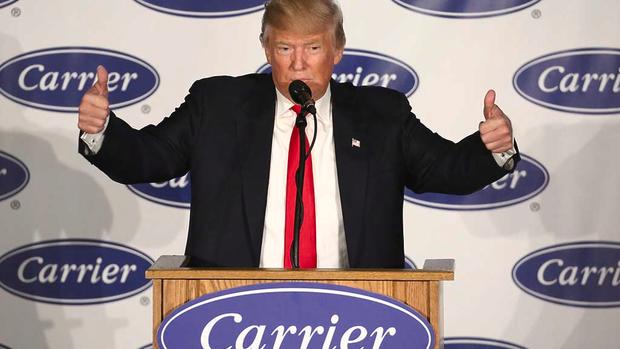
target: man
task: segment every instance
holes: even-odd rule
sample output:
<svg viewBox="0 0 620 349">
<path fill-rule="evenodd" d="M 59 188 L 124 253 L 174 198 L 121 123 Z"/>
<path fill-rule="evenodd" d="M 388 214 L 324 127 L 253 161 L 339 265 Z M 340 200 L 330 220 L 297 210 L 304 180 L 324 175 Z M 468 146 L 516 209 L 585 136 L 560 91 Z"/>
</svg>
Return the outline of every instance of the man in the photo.
<svg viewBox="0 0 620 349">
<path fill-rule="evenodd" d="M 164 181 L 191 171 L 192 197 L 189 231 L 186 252 L 194 265 L 249 267 L 281 267 L 288 264 L 288 241 L 290 203 L 288 197 L 292 167 L 286 159 L 291 155 L 295 114 L 287 86 L 294 80 L 302 80 L 309 86 L 316 101 L 318 124 L 309 121 L 308 136 L 317 128 L 316 144 L 305 166 L 312 168 L 312 175 L 306 181 L 313 184 L 314 203 L 305 203 L 315 213 L 305 216 L 301 240 L 305 241 L 307 226 L 312 231 L 314 262 L 301 267 L 402 267 L 404 258 L 402 216 L 404 185 L 417 192 L 429 191 L 458 194 L 471 193 L 500 178 L 513 168 L 518 158 L 514 153 L 510 121 L 496 105 L 494 91 L 489 91 L 484 100 L 484 118 L 477 132 L 455 144 L 430 131 L 412 114 L 406 97 L 398 92 L 378 87 L 356 87 L 331 80 L 334 65 L 341 60 L 345 43 L 341 10 L 332 0 L 272 0 L 266 4 L 260 39 L 268 61 L 272 66 L 272 74 L 206 78 L 193 84 L 184 103 L 158 125 L 135 131 L 110 111 L 107 96 L 107 73 L 103 67 L 97 68 L 98 82 L 82 97 L 78 125 L 83 133 L 79 151 L 114 180 L 124 183 Z"/>
</svg>

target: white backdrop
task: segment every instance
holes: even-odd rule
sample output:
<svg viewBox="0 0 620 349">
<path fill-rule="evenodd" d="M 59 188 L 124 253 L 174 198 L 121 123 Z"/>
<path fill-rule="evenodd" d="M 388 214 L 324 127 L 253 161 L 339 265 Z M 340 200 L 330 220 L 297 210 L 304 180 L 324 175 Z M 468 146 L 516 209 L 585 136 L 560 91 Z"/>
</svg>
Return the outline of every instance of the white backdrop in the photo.
<svg viewBox="0 0 620 349">
<path fill-rule="evenodd" d="M 407 201 L 404 206 L 406 254 L 420 266 L 426 258 L 456 258 L 456 281 L 445 283 L 445 325 L 447 337 L 475 337 L 505 341 L 527 348 L 619 348 L 620 285 L 601 285 L 615 302 L 602 307 L 592 302 L 585 306 L 567 305 L 532 296 L 513 280 L 513 268 L 521 258 L 539 249 L 585 241 L 608 241 L 612 262 L 620 259 L 616 243 L 620 242 L 618 136 L 620 132 L 619 112 L 596 113 L 602 108 L 620 104 L 620 92 L 607 87 L 601 94 L 603 99 L 592 113 L 574 113 L 543 107 L 521 96 L 513 85 L 514 74 L 527 63 L 551 53 L 587 48 L 620 49 L 620 1 L 543 0 L 514 12 L 477 18 L 454 18 L 413 11 L 390 0 L 341 0 L 348 48 L 370 51 L 402 61 L 418 73 L 419 88 L 409 97 L 414 111 L 428 127 L 455 141 L 477 129 L 482 117 L 483 96 L 490 87 L 497 91 L 497 103 L 510 116 L 521 152 L 542 165 L 548 174 L 548 185 L 525 190 L 540 192 L 517 203 L 501 207 L 473 210 L 432 208 Z M 44 110 L 29 103 L 27 93 L 16 97 L 8 91 L 16 82 L 2 72 L 11 68 L 6 63 L 0 70 L 0 172 L 0 210 L 0 256 L 31 243 L 57 239 L 86 239 L 107 241 L 128 246 L 154 258 L 163 254 L 183 254 L 189 210 L 145 200 L 124 186 L 113 182 L 77 154 L 77 114 Z M 115 112 L 135 128 L 160 121 L 180 103 L 194 79 L 216 75 L 238 75 L 255 72 L 265 61 L 258 39 L 262 11 L 222 18 L 178 16 L 156 11 L 131 0 L 89 1 L 67 0 L 47 1 L 0 1 L 0 35 L 0 62 L 8 62 L 25 53 L 59 47 L 87 47 L 117 51 L 143 60 L 159 73 L 159 85 L 152 95 Z M 19 296 L 4 287 L 0 291 L 0 346 L 16 349 L 53 348 L 139 348 L 150 343 L 150 288 L 122 299 L 87 305 L 66 305 L 33 300 L 28 294 Z M 23 189 L 13 190 L 12 180 L 25 182 L 25 176 L 17 178 L 8 158 L 17 159 L 28 168 L 29 180 Z M 559 299 L 589 297 L 589 287 L 566 287 L 557 294 Z M 618 56 L 608 55 L 612 70 L 594 65 L 583 68 L 592 73 L 615 73 L 620 81 Z M 599 250 L 592 250 L 575 259 L 580 266 L 594 265 Z M 0 262 L 0 283 L 13 272 Z M 593 91 L 571 94 L 577 101 Z"/>
</svg>

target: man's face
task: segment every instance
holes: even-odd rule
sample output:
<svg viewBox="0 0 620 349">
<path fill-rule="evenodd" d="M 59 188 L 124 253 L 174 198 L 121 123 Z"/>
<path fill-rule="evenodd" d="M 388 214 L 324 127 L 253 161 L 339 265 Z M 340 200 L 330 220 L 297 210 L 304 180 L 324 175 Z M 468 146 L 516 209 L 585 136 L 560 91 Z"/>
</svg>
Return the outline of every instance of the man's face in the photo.
<svg viewBox="0 0 620 349">
<path fill-rule="evenodd" d="M 312 92 L 313 99 L 317 100 L 324 95 L 332 75 L 334 65 L 341 61 L 343 49 L 335 47 L 334 36 L 332 30 L 327 30 L 321 33 L 313 34 L 298 34 L 273 28 L 268 28 L 268 38 L 264 45 L 265 54 L 268 62 L 272 67 L 272 75 L 276 88 L 292 102 L 288 89 L 289 84 L 295 80 L 302 80 L 309 86 Z"/>
</svg>

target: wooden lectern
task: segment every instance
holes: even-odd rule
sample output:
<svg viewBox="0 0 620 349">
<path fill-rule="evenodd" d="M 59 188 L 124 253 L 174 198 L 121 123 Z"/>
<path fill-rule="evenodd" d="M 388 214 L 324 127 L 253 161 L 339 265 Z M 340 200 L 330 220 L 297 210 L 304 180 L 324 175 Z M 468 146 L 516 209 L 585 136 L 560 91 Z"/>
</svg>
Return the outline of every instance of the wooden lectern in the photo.
<svg viewBox="0 0 620 349">
<path fill-rule="evenodd" d="M 422 269 L 413 270 L 407 269 L 323 269 L 301 270 L 271 269 L 187 268 L 187 256 L 162 256 L 146 272 L 146 278 L 153 280 L 153 348 L 157 348 L 157 330 L 164 317 L 181 305 L 205 294 L 236 287 L 252 285 L 261 283 L 299 281 L 341 285 L 352 287 L 384 295 L 405 303 L 425 316 L 434 329 L 436 334 L 435 349 L 443 348 L 442 307 L 441 281 L 454 279 L 454 259 L 427 260 Z"/>
</svg>

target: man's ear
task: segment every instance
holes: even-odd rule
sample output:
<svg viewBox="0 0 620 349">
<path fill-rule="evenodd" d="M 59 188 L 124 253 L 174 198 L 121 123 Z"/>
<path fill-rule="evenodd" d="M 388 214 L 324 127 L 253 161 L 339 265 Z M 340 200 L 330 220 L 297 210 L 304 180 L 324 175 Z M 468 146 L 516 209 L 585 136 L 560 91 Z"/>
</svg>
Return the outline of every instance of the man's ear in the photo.
<svg viewBox="0 0 620 349">
<path fill-rule="evenodd" d="M 343 56 L 343 54 L 344 48 L 338 48 L 340 49 L 336 49 L 336 54 L 334 58 L 334 65 L 338 64 L 341 60 Z"/>
</svg>

